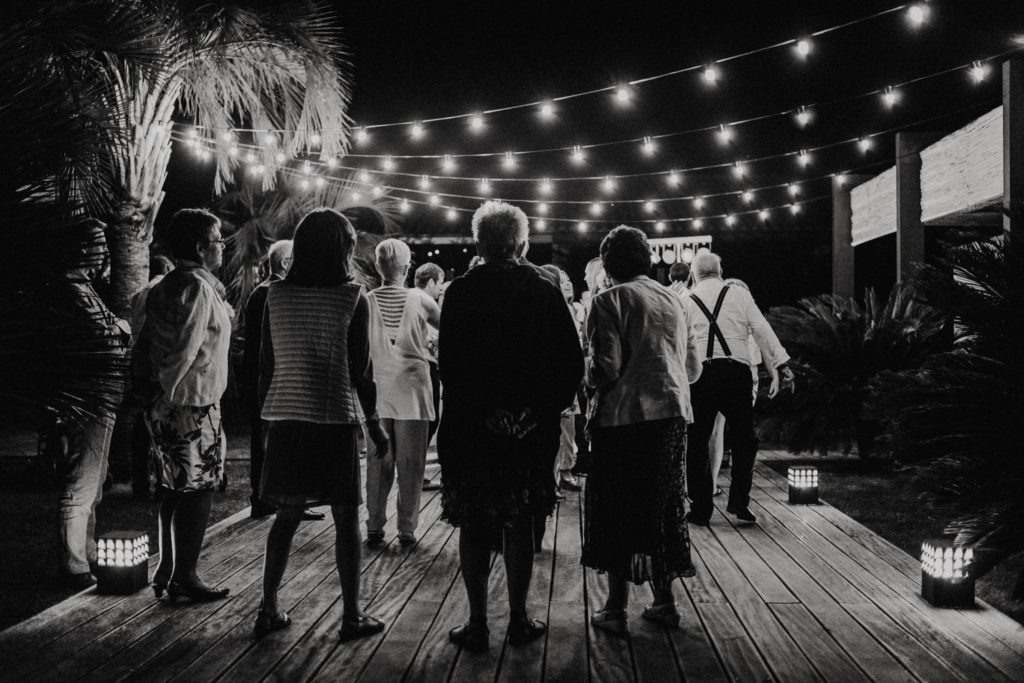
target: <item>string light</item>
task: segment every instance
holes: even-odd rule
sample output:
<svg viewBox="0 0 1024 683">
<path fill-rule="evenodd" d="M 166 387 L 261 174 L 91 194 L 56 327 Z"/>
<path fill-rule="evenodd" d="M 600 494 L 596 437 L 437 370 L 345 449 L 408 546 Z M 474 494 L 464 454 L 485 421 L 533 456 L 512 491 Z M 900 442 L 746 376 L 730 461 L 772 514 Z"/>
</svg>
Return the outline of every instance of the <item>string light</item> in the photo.
<svg viewBox="0 0 1024 683">
<path fill-rule="evenodd" d="M 969 71 L 970 76 L 974 83 L 978 84 L 982 82 L 987 78 L 989 70 L 988 66 L 979 61 L 975 61 Z"/>
<path fill-rule="evenodd" d="M 425 131 L 424 127 L 421 123 L 417 122 L 410 127 L 410 134 L 414 140 L 418 140 L 425 136 Z"/>
<path fill-rule="evenodd" d="M 277 142 L 277 137 L 272 133 L 267 133 L 264 137 L 264 143 L 268 146 L 275 146 Z"/>
<path fill-rule="evenodd" d="M 928 10 L 926 6 L 919 3 L 915 3 L 908 8 L 906 15 L 908 22 L 915 28 L 922 26 L 926 21 L 928 17 Z"/>
<path fill-rule="evenodd" d="M 548 204 L 543 202 L 537 205 L 537 212 L 543 215 L 547 214 L 549 210 Z"/>
<path fill-rule="evenodd" d="M 794 50 L 799 57 L 806 58 L 812 50 L 812 46 L 811 41 L 805 38 L 801 38 L 796 41 L 794 45 Z"/>
<path fill-rule="evenodd" d="M 483 194 L 490 194 L 492 188 L 490 183 L 487 178 L 482 178 L 479 183 L 479 191 Z"/>
<path fill-rule="evenodd" d="M 410 210 L 410 204 L 407 199 L 403 199 L 399 204 L 399 208 L 402 213 L 408 213 Z"/>
<path fill-rule="evenodd" d="M 314 146 L 320 146 L 322 141 L 322 136 L 314 132 L 310 137 L 310 144 Z"/>
<path fill-rule="evenodd" d="M 429 188 L 431 184 L 430 178 L 426 175 L 422 175 L 419 180 L 418 184 L 420 189 L 425 190 Z"/>
<path fill-rule="evenodd" d="M 389 155 L 384 158 L 382 162 L 382 166 L 385 171 L 390 171 L 394 169 L 395 165 L 393 158 Z"/>
<path fill-rule="evenodd" d="M 428 200 L 430 204 L 435 206 L 440 204 L 441 198 L 436 194 L 430 195 Z"/>
<path fill-rule="evenodd" d="M 514 170 L 517 166 L 517 161 L 515 155 L 510 151 L 506 151 L 502 161 L 502 166 L 507 170 Z"/>
<path fill-rule="evenodd" d="M 704 205 L 705 201 L 701 196 L 697 196 L 693 198 L 693 204 L 696 209 L 701 209 Z"/>
<path fill-rule="evenodd" d="M 737 178 L 743 178 L 745 174 L 746 170 L 745 163 L 737 161 L 734 164 L 732 171 L 733 175 Z"/>
<path fill-rule="evenodd" d="M 620 85 L 615 90 L 615 97 L 618 103 L 623 106 L 629 104 L 632 98 L 632 93 L 628 86 Z"/>
<path fill-rule="evenodd" d="M 615 182 L 610 176 L 606 176 L 602 183 L 602 188 L 605 193 L 612 193 L 615 189 Z"/>
<path fill-rule="evenodd" d="M 455 221 L 457 218 L 457 211 L 453 208 L 448 208 L 446 214 L 447 219 L 450 221 Z"/>
<path fill-rule="evenodd" d="M 809 153 L 805 150 L 800 150 L 797 156 L 797 160 L 801 167 L 806 168 L 810 163 L 811 159 Z"/>
<path fill-rule="evenodd" d="M 597 216 L 601 214 L 603 210 L 603 205 L 597 202 L 595 202 L 590 205 L 589 210 L 592 215 Z"/>
<path fill-rule="evenodd" d="M 542 231 L 546 229 L 546 221 L 543 219 L 537 219 L 534 221 L 534 225 L 537 230 Z"/>
<path fill-rule="evenodd" d="M 312 171 L 312 166 L 308 161 L 303 163 L 301 169 L 304 174 L 310 174 Z"/>
<path fill-rule="evenodd" d="M 470 119 L 470 128 L 475 132 L 479 132 L 483 130 L 484 124 L 484 120 L 481 114 L 478 113 L 473 115 Z"/>
<path fill-rule="evenodd" d="M 581 164 L 585 160 L 585 156 L 581 146 L 575 145 L 572 150 L 571 157 L 573 162 L 577 164 Z"/>
<path fill-rule="evenodd" d="M 769 218 L 769 213 L 766 209 L 762 209 L 758 211 L 758 216 L 760 220 L 765 221 Z"/>
<path fill-rule="evenodd" d="M 869 138 L 859 138 L 857 142 L 860 149 L 863 154 L 870 150 L 873 146 L 873 141 Z"/>
<path fill-rule="evenodd" d="M 338 165 L 338 160 L 334 157 L 329 157 L 326 163 L 329 168 L 333 169 L 337 167 Z"/>
<path fill-rule="evenodd" d="M 742 195 L 743 201 L 748 204 L 752 202 L 754 196 L 753 192 L 749 190 L 745 190 Z"/>
<path fill-rule="evenodd" d="M 800 204 L 796 203 L 790 205 L 790 207 L 791 213 L 795 215 L 799 213 L 801 209 Z"/>
<path fill-rule="evenodd" d="M 584 221 L 579 221 L 576 226 L 578 232 L 585 233 L 588 229 L 588 224 Z"/>
<path fill-rule="evenodd" d="M 552 191 L 553 187 L 551 181 L 547 178 L 543 178 L 539 185 L 539 192 L 543 195 L 550 195 Z"/>
<path fill-rule="evenodd" d="M 643 139 L 642 148 L 644 152 L 647 156 L 653 156 L 656 151 L 656 147 L 650 136 L 645 136 Z"/>
<path fill-rule="evenodd" d="M 664 221 L 657 221 L 654 226 L 656 231 L 660 233 L 665 231 L 666 226 Z"/>
<path fill-rule="evenodd" d="M 360 181 L 364 183 L 368 183 L 371 179 L 369 172 L 364 169 L 360 171 L 358 177 Z"/>
<path fill-rule="evenodd" d="M 725 224 L 728 226 L 733 226 L 736 220 L 734 216 L 730 214 L 729 214 L 725 216 Z"/>
<path fill-rule="evenodd" d="M 883 101 L 888 108 L 891 108 L 895 106 L 899 99 L 899 92 L 889 85 L 882 91 L 882 97 Z"/>
<path fill-rule="evenodd" d="M 716 84 L 720 75 L 718 69 L 713 63 L 705 67 L 702 73 L 702 77 L 705 83 L 712 86 Z"/>
<path fill-rule="evenodd" d="M 673 170 L 668 173 L 666 180 L 669 186 L 674 187 L 678 186 L 681 180 L 680 175 L 677 171 Z"/>
<path fill-rule="evenodd" d="M 361 144 L 367 142 L 369 138 L 369 133 L 365 127 L 359 127 L 355 132 L 355 136 L 356 142 Z M 418 137 L 414 132 L 413 137 Z"/>
<path fill-rule="evenodd" d="M 837 173 L 835 177 L 836 184 L 840 187 L 844 186 L 847 182 L 847 178 L 846 174 L 842 173 Z"/>
<path fill-rule="evenodd" d="M 653 213 L 655 209 L 655 205 L 652 201 L 646 200 L 643 205 L 644 211 L 648 213 Z"/>
<path fill-rule="evenodd" d="M 698 217 L 693 219 L 692 223 L 694 228 L 699 229 L 703 227 L 703 220 Z"/>
<path fill-rule="evenodd" d="M 805 106 L 801 106 L 795 114 L 795 118 L 797 122 L 800 127 L 806 127 L 810 123 L 811 119 L 811 113 Z"/>
<path fill-rule="evenodd" d="M 325 179 L 322 177 L 318 177 L 315 182 L 316 186 L 320 188 L 324 187 L 326 183 Z"/>
<path fill-rule="evenodd" d="M 453 158 L 451 154 L 445 154 L 442 161 L 442 168 L 446 173 L 450 173 L 454 171 L 455 167 L 455 163 Z"/>
<path fill-rule="evenodd" d="M 733 136 L 732 128 L 724 124 L 720 124 L 719 129 L 716 134 L 720 143 L 724 145 L 729 143 L 732 140 Z"/>
<path fill-rule="evenodd" d="M 789 183 L 787 186 L 788 191 L 791 196 L 795 197 L 800 194 L 800 188 L 797 184 Z"/>
<path fill-rule="evenodd" d="M 541 104 L 539 109 L 541 118 L 546 120 L 550 120 L 554 118 L 555 109 L 553 103 L 546 101 Z"/>
</svg>

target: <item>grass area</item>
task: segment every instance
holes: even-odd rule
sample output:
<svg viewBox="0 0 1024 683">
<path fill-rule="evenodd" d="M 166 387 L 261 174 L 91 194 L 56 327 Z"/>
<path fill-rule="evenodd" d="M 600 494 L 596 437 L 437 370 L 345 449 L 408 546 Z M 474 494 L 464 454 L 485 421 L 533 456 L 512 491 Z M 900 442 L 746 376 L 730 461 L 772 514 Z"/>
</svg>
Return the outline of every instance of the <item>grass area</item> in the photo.
<svg viewBox="0 0 1024 683">
<path fill-rule="evenodd" d="M 29 468 L 29 461 L 19 458 L 0 458 L 0 552 L 0 587 L 0 630 L 21 621 L 69 597 L 75 592 L 61 586 L 56 581 L 57 488 Z M 132 499 L 130 488 L 122 485 L 106 492 L 97 509 L 97 533 L 119 529 L 148 530 L 153 554 L 157 551 L 157 503 Z M 248 441 L 244 438 L 232 438 L 229 434 L 229 450 L 227 468 L 229 484 L 225 492 L 215 494 L 210 521 L 211 525 L 249 505 L 249 466 L 247 460 L 237 461 L 233 458 L 248 458 Z"/>
<path fill-rule="evenodd" d="M 820 491 L 821 499 L 867 527 L 914 557 L 919 557 L 922 539 L 942 535 L 945 519 L 940 516 L 930 516 L 913 496 L 908 494 L 911 476 L 908 472 L 892 469 L 887 462 L 873 463 L 866 466 L 857 459 L 827 460 L 812 457 L 804 460 L 764 461 L 767 465 L 785 476 L 788 465 L 804 464 L 817 466 L 823 476 Z M 1006 560 L 976 583 L 976 596 L 1024 625 L 1024 602 L 1011 597 L 1016 578 L 1024 568 L 1024 552 Z"/>
</svg>

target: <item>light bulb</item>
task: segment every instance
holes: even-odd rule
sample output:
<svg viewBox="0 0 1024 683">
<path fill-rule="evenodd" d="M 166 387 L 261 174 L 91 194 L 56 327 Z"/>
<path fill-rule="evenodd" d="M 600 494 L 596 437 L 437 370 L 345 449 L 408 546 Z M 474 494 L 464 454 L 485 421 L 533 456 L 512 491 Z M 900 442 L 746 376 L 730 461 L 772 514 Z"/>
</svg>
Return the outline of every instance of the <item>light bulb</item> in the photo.
<svg viewBox="0 0 1024 683">
<path fill-rule="evenodd" d="M 745 165 L 741 162 L 735 162 L 732 170 L 733 174 L 736 178 L 740 178 L 744 177 L 745 173 Z"/>
<path fill-rule="evenodd" d="M 229 156 L 233 157 L 237 157 L 239 153 L 239 149 L 237 146 L 233 146 L 228 149 L 228 152 Z"/>
<path fill-rule="evenodd" d="M 720 143 L 723 144 L 727 144 L 731 141 L 733 136 L 732 129 L 724 124 L 721 124 L 716 134 Z"/>
<path fill-rule="evenodd" d="M 680 174 L 674 170 L 669 172 L 666 178 L 668 184 L 673 187 L 677 186 L 680 182 Z"/>
<path fill-rule="evenodd" d="M 978 84 L 982 82 L 987 78 L 988 72 L 988 67 L 979 61 L 975 61 L 969 71 L 969 73 L 974 83 Z"/>
<path fill-rule="evenodd" d="M 925 23 L 927 19 L 928 11 L 926 7 L 919 3 L 915 3 L 908 8 L 906 15 L 907 19 L 912 26 L 919 27 Z"/>
<path fill-rule="evenodd" d="M 809 55 L 812 49 L 812 44 L 807 38 L 800 38 L 794 45 L 794 50 L 799 57 L 805 58 Z"/>
<path fill-rule="evenodd" d="M 272 133 L 267 133 L 264 137 L 264 143 L 268 146 L 272 146 L 276 145 L 277 141 L 277 137 Z"/>
<path fill-rule="evenodd" d="M 800 192 L 800 188 L 797 184 L 789 183 L 787 187 L 789 192 L 791 196 L 797 196 Z"/>
<path fill-rule="evenodd" d="M 801 150 L 797 156 L 798 163 L 803 167 L 807 167 L 811 161 L 810 156 L 806 150 Z"/>
<path fill-rule="evenodd" d="M 337 167 L 338 166 L 338 162 L 337 158 L 333 157 L 329 157 L 326 162 L 328 167 L 333 169 Z"/>
<path fill-rule="evenodd" d="M 429 202 L 430 204 L 435 206 L 439 204 L 440 202 L 440 198 L 437 194 L 432 194 L 429 198 Z"/>
<path fill-rule="evenodd" d="M 626 86 L 618 86 L 615 91 L 615 97 L 621 106 L 622 105 L 628 104 L 631 99 L 631 93 L 630 89 Z"/>
<path fill-rule="evenodd" d="M 836 184 L 840 187 L 844 186 L 846 184 L 847 178 L 846 174 L 842 173 L 837 173 L 835 177 Z"/>
<path fill-rule="evenodd" d="M 455 167 L 455 162 L 451 154 L 447 154 L 443 156 L 442 165 L 442 169 L 446 172 L 452 172 Z"/>
<path fill-rule="evenodd" d="M 424 190 L 429 188 L 431 183 L 429 176 L 425 175 L 422 175 L 418 182 L 419 187 Z"/>
<path fill-rule="evenodd" d="M 603 210 L 603 206 L 597 202 L 595 202 L 590 205 L 589 210 L 592 215 L 596 216 L 601 214 Z"/>
<path fill-rule="evenodd" d="M 457 211 L 453 208 L 449 208 L 446 213 L 446 216 L 449 221 L 455 221 L 457 218 Z"/>
<path fill-rule="evenodd" d="M 549 102 L 545 102 L 540 105 L 539 111 L 542 118 L 548 120 L 553 119 L 555 110 L 553 103 Z"/>
<path fill-rule="evenodd" d="M 602 188 L 605 193 L 611 193 L 615 188 L 615 182 L 613 178 L 606 176 L 602 183 Z"/>
<path fill-rule="evenodd" d="M 321 188 L 325 186 L 325 179 L 322 177 L 318 177 L 315 182 L 316 186 L 319 188 Z"/>
<path fill-rule="evenodd" d="M 311 145 L 318 146 L 322 143 L 322 136 L 314 132 L 309 139 Z"/>
<path fill-rule="evenodd" d="M 379 197 L 383 195 L 385 191 L 382 187 L 378 186 L 374 186 L 371 191 L 371 194 L 376 197 Z"/>
<path fill-rule="evenodd" d="M 360 171 L 359 176 L 359 181 L 366 183 L 370 181 L 371 179 L 369 172 L 364 169 Z"/>
<path fill-rule="evenodd" d="M 483 129 L 484 123 L 483 116 L 480 114 L 474 114 L 470 119 L 470 126 L 473 131 L 478 132 Z"/>
<path fill-rule="evenodd" d="M 730 226 L 734 225 L 736 219 L 733 215 L 729 214 L 730 215 L 726 215 L 725 220 L 726 226 Z"/>
<path fill-rule="evenodd" d="M 484 178 L 479 181 L 479 191 L 483 194 L 489 194 L 492 188 L 488 179 Z"/>
<path fill-rule="evenodd" d="M 895 106 L 899 99 L 899 92 L 890 86 L 885 88 L 882 94 L 883 101 L 887 107 L 891 108 Z"/>
<path fill-rule="evenodd" d="M 386 156 L 382 162 L 382 166 L 384 170 L 388 171 L 393 170 L 395 166 L 395 162 L 391 156 Z"/>
<path fill-rule="evenodd" d="M 301 169 L 304 174 L 309 174 L 312 170 L 312 166 L 309 161 L 305 161 L 302 166 Z"/>
<path fill-rule="evenodd" d="M 767 210 L 763 209 L 758 212 L 758 217 L 763 221 L 767 220 L 769 213 Z"/>
<path fill-rule="evenodd" d="M 369 135 L 368 131 L 364 128 L 358 128 L 355 133 L 355 137 L 357 142 L 361 143 L 365 143 L 368 139 Z"/>
<path fill-rule="evenodd" d="M 705 83 L 709 85 L 715 85 L 717 82 L 720 74 L 717 68 L 714 64 L 712 64 L 705 67 L 704 71 L 702 73 L 702 77 Z"/>
<path fill-rule="evenodd" d="M 644 202 L 643 207 L 646 213 L 653 213 L 655 209 L 655 206 L 653 202 L 648 200 Z"/>
<path fill-rule="evenodd" d="M 418 140 L 422 138 L 425 134 L 425 129 L 421 123 L 417 122 L 412 125 L 410 129 L 410 135 L 414 140 Z"/>
<path fill-rule="evenodd" d="M 693 219 L 693 227 L 698 229 L 703 227 L 703 221 L 702 219 L 698 217 Z"/>
<path fill-rule="evenodd" d="M 643 138 L 642 148 L 644 152 L 647 156 L 653 156 L 656 151 L 656 147 L 652 139 L 648 136 Z"/>
<path fill-rule="evenodd" d="M 800 205 L 795 203 L 790 205 L 790 209 L 793 215 L 800 213 Z"/>
<path fill-rule="evenodd" d="M 704 198 L 698 196 L 693 199 L 693 204 L 695 208 L 699 209 L 704 206 Z"/>
<path fill-rule="evenodd" d="M 575 145 L 572 151 L 572 161 L 578 164 L 583 163 L 585 156 L 581 146 Z"/>
<path fill-rule="evenodd" d="M 660 233 L 660 232 L 664 232 L 666 226 L 665 225 L 664 221 L 657 221 L 654 226 L 656 231 Z"/>
<path fill-rule="evenodd" d="M 753 191 L 747 190 L 742 193 L 742 198 L 744 202 L 749 204 L 753 199 Z"/>
<path fill-rule="evenodd" d="M 870 150 L 873 146 L 873 141 L 869 138 L 859 138 L 858 141 L 858 146 L 862 152 L 866 152 Z"/>
<path fill-rule="evenodd" d="M 584 221 L 579 221 L 576 226 L 578 232 L 582 233 L 588 231 L 588 224 Z"/>
<path fill-rule="evenodd" d="M 537 229 L 542 231 L 546 229 L 546 221 L 543 219 L 538 219 L 534 221 L 534 225 Z"/>
<path fill-rule="evenodd" d="M 235 136 L 229 131 L 228 132 L 224 132 L 221 136 L 222 141 L 229 143 L 233 141 Z"/>
<path fill-rule="evenodd" d="M 282 164 L 286 161 L 286 157 L 284 153 L 279 152 L 275 156 L 275 160 L 278 164 Z"/>
<path fill-rule="evenodd" d="M 550 180 L 544 177 L 539 185 L 539 192 L 544 195 L 548 195 L 551 194 L 553 188 L 552 184 Z"/>
<path fill-rule="evenodd" d="M 539 214 L 545 215 L 548 213 L 549 209 L 548 205 L 543 202 L 537 205 L 537 210 Z"/>
<path fill-rule="evenodd" d="M 517 161 L 513 152 L 507 151 L 504 156 L 502 161 L 502 165 L 506 170 L 510 170 L 515 169 L 517 165 Z"/>
<path fill-rule="evenodd" d="M 811 120 L 811 115 L 809 111 L 805 107 L 801 106 L 797 112 L 795 116 L 797 122 L 799 126 L 804 127 L 808 125 Z"/>
<path fill-rule="evenodd" d="M 401 213 L 408 213 L 410 209 L 410 205 L 407 199 L 403 199 L 399 206 Z"/>
</svg>

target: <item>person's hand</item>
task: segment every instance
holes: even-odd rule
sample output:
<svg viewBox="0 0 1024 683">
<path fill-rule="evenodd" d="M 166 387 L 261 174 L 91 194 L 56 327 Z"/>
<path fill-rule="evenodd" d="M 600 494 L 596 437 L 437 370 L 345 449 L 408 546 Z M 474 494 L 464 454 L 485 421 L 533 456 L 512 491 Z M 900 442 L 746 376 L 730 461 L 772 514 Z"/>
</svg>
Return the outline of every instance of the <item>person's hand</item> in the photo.
<svg viewBox="0 0 1024 683">
<path fill-rule="evenodd" d="M 768 397 L 771 399 L 778 395 L 780 388 L 780 377 L 778 373 L 771 377 L 771 382 L 768 391 Z"/>
<path fill-rule="evenodd" d="M 795 376 L 791 368 L 785 365 L 778 368 L 781 379 L 781 386 L 782 390 L 788 390 L 792 393 L 795 393 Z"/>
<path fill-rule="evenodd" d="M 495 408 L 485 419 L 485 426 L 492 432 L 500 436 L 511 436 L 516 419 L 510 411 L 500 408 Z"/>
<path fill-rule="evenodd" d="M 385 430 L 382 428 L 378 419 L 372 419 L 367 421 L 367 430 L 370 438 L 373 442 L 375 447 L 375 457 L 381 459 L 385 457 L 390 445 L 390 440 Z"/>
<path fill-rule="evenodd" d="M 510 435 L 517 439 L 521 439 L 537 426 L 537 422 L 532 416 L 529 408 L 525 408 L 518 414 L 514 416 L 514 421 Z"/>
</svg>

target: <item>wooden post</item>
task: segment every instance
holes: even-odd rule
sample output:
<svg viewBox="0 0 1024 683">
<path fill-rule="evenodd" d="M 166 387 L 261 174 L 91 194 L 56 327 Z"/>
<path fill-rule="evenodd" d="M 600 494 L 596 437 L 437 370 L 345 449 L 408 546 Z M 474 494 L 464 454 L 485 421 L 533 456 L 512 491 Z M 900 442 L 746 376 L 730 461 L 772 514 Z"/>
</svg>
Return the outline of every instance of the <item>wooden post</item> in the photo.
<svg viewBox="0 0 1024 683">
<path fill-rule="evenodd" d="M 833 207 L 832 238 L 832 295 L 852 298 L 855 294 L 855 252 L 852 242 L 852 215 L 851 192 L 853 188 L 870 179 L 871 175 L 861 175 L 845 174 L 841 184 L 838 176 L 833 178 L 832 187 Z"/>
<path fill-rule="evenodd" d="M 1003 168 L 1004 190 L 1002 207 L 1003 211 L 1003 227 L 1008 245 L 1018 257 L 1024 253 L 1024 59 L 1018 57 L 1004 62 L 1002 71 L 1003 107 Z"/>
<path fill-rule="evenodd" d="M 921 187 L 920 178 L 921 164 L 920 151 L 939 138 L 941 134 L 931 133 L 911 133 L 899 132 L 895 137 L 897 206 L 897 223 L 896 227 L 897 247 L 897 284 L 908 278 L 913 271 L 914 264 L 924 262 L 924 232 L 921 220 Z"/>
</svg>

